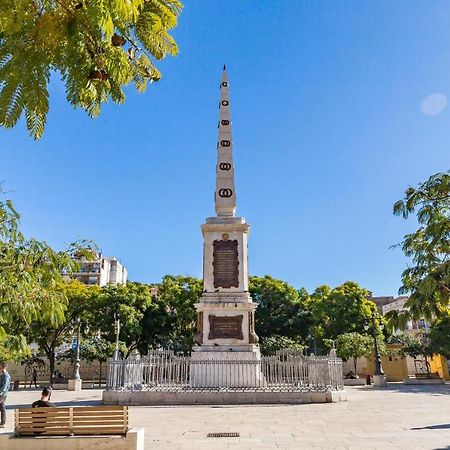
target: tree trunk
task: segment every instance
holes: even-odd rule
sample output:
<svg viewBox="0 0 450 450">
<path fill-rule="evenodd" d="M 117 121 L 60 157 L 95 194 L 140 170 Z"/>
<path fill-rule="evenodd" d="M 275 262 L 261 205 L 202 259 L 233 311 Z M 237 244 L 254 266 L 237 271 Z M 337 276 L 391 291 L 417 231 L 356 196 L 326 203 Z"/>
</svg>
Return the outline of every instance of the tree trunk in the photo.
<svg viewBox="0 0 450 450">
<path fill-rule="evenodd" d="M 354 364 L 354 368 L 355 378 L 357 375 L 357 358 L 355 357 L 353 357 Z"/>
<path fill-rule="evenodd" d="M 99 379 L 99 388 L 101 388 L 102 376 L 102 361 L 99 361 L 100 366 Z"/>
<path fill-rule="evenodd" d="M 52 350 L 46 350 L 45 352 L 47 357 L 49 361 L 50 379 L 49 381 L 51 386 L 54 382 L 55 360 L 55 353 L 54 349 L 50 349 Z"/>
</svg>

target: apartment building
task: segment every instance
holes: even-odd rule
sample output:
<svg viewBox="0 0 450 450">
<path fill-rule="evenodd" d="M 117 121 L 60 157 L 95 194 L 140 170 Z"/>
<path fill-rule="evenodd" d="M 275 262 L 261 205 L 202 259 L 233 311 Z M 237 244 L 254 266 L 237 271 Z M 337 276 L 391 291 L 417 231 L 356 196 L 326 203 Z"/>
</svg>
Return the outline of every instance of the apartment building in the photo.
<svg viewBox="0 0 450 450">
<path fill-rule="evenodd" d="M 126 284 L 127 280 L 127 270 L 116 257 L 105 257 L 100 252 L 94 260 L 87 260 L 83 255 L 80 259 L 76 259 L 79 265 L 79 271 L 72 273 L 70 277 L 66 272 L 62 274 L 68 278 L 75 279 L 87 285 L 94 285 L 105 286 L 110 284 L 114 285 L 121 284 Z"/>
</svg>

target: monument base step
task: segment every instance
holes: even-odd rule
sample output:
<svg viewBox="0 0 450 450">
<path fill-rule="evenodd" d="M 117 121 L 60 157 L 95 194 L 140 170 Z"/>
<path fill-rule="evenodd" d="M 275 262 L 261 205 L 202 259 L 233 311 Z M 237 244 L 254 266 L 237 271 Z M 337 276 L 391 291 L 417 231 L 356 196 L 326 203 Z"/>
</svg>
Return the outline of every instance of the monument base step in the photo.
<svg viewBox="0 0 450 450">
<path fill-rule="evenodd" d="M 263 404 L 297 404 L 330 403 L 347 401 L 347 394 L 345 390 L 339 391 L 313 392 L 291 392 L 249 391 L 237 392 L 229 391 L 225 392 L 217 391 L 189 391 L 185 392 L 181 391 L 176 392 L 154 391 L 103 391 L 102 402 L 106 405 L 130 405 L 134 406 L 155 405 L 194 405 L 198 404 L 207 405 Z"/>
</svg>

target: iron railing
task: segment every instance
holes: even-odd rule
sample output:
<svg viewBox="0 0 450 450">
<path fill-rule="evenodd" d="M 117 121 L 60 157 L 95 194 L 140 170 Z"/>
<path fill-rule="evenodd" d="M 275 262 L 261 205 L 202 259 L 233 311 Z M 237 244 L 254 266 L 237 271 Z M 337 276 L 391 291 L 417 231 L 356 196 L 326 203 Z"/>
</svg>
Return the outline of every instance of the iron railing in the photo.
<svg viewBox="0 0 450 450">
<path fill-rule="evenodd" d="M 208 359 L 198 359 L 197 353 L 190 356 L 175 356 L 171 351 L 153 351 L 146 356 L 136 356 L 121 360 L 108 360 L 107 390 L 131 390 L 181 391 L 192 390 L 246 390 L 269 391 L 323 391 L 343 389 L 342 360 L 333 356 L 306 356 L 284 352 L 273 356 L 263 356 L 259 359 L 232 359 L 228 360 Z"/>
</svg>

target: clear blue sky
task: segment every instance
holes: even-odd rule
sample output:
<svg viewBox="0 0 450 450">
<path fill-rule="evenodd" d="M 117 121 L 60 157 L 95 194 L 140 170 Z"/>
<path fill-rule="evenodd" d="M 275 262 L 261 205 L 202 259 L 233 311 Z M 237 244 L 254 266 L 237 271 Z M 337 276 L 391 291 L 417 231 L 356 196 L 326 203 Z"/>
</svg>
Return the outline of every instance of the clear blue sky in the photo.
<svg viewBox="0 0 450 450">
<path fill-rule="evenodd" d="M 392 216 L 392 204 L 401 197 L 406 187 L 427 179 L 430 174 L 450 169 L 450 108 L 445 108 L 445 96 L 450 96 L 450 4 L 445 1 L 370 1 L 188 0 L 175 34 L 181 50 L 180 55 L 160 63 L 164 78 L 141 96 L 130 89 L 124 106 L 108 104 L 96 121 L 66 104 L 63 86 L 55 76 L 52 82 L 48 125 L 43 139 L 37 143 L 28 138 L 23 122 L 13 131 L 0 130 L 0 178 L 22 214 L 25 233 L 60 247 L 78 238 L 94 239 L 106 255 L 118 256 L 129 269 L 130 280 L 157 282 L 165 274 L 202 275 L 202 240 L 200 224 L 215 211 L 213 203 L 220 73 L 225 62 L 229 70 L 239 215 L 245 216 L 250 225 L 250 273 L 260 275 L 269 274 L 310 290 L 321 284 L 337 285 L 352 279 L 379 295 L 396 295 L 406 261 L 400 249 L 389 249 L 416 225 Z"/>
</svg>

